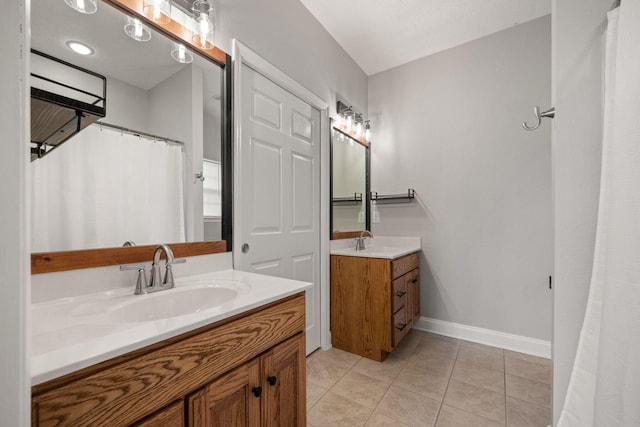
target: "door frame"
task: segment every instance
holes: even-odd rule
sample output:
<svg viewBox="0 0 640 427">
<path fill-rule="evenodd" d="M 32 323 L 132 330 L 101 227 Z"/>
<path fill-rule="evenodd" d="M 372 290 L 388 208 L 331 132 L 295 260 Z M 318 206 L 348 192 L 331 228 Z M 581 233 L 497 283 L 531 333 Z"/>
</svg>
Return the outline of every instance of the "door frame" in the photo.
<svg viewBox="0 0 640 427">
<path fill-rule="evenodd" d="M 331 343 L 329 325 L 329 299 L 328 288 L 329 266 L 329 150 L 329 104 L 313 93 L 238 40 L 233 38 L 232 46 L 233 102 L 234 131 L 233 138 L 234 143 L 233 152 L 233 186 L 237 190 L 242 180 L 242 168 L 240 164 L 241 132 L 241 105 L 239 97 L 241 85 L 241 74 L 243 66 L 248 66 L 274 82 L 318 110 L 320 114 L 320 228 L 318 237 L 320 241 L 319 265 L 320 311 L 320 344 L 322 349 L 328 349 Z M 233 218 L 234 235 L 239 236 L 238 230 L 243 228 L 242 219 L 235 208 Z M 236 257 L 240 252 L 241 239 L 235 238 L 233 242 L 233 261 L 236 266 Z M 233 191 L 233 207 L 241 206 L 240 196 L 238 191 Z"/>
</svg>

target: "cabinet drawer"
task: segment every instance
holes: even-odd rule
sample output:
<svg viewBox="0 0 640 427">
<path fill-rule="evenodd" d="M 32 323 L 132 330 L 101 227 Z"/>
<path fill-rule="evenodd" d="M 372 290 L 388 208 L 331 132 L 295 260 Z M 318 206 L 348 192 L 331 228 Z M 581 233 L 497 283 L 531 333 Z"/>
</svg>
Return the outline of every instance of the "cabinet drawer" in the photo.
<svg viewBox="0 0 640 427">
<path fill-rule="evenodd" d="M 396 347 L 404 336 L 407 334 L 410 329 L 410 326 L 407 321 L 406 310 L 406 306 L 395 313 L 392 318 L 392 337 L 393 347 Z"/>
<path fill-rule="evenodd" d="M 405 276 L 403 276 L 396 279 L 392 282 L 392 313 L 396 313 L 399 309 L 406 305 L 407 297 L 407 282 Z"/>
<path fill-rule="evenodd" d="M 392 261 L 392 266 L 391 270 L 392 272 L 392 279 L 395 279 L 414 269 L 418 267 L 419 263 L 418 257 L 418 253 L 416 252 L 403 257 L 396 260 Z"/>
</svg>

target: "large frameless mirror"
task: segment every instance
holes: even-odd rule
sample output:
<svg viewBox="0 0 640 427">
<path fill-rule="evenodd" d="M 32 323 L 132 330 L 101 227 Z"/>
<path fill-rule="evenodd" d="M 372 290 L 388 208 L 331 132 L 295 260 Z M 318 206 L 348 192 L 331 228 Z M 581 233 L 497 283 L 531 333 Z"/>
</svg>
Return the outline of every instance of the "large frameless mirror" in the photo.
<svg viewBox="0 0 640 427">
<path fill-rule="evenodd" d="M 223 153 L 230 148 L 230 136 L 225 134 L 226 112 L 225 87 L 229 74 L 215 63 L 194 53 L 108 4 L 99 1 L 96 14 L 82 14 L 67 6 L 64 1 L 31 0 L 32 75 L 31 85 L 39 95 L 40 109 L 34 105 L 32 88 L 32 252 L 45 252 L 166 243 L 230 240 L 230 193 L 230 170 Z M 88 55 L 82 55 L 71 49 L 74 41 L 85 45 Z M 72 117 L 64 118 L 64 109 L 51 109 L 50 105 L 70 107 Z M 103 91 L 102 81 L 91 81 L 94 76 L 104 76 L 107 89 Z M 105 107 L 93 112 L 91 105 Z"/>
<path fill-rule="evenodd" d="M 370 187 L 369 175 L 370 163 L 369 146 L 363 144 L 338 128 L 332 125 L 331 142 L 331 239 L 350 237 L 365 230 L 370 230 L 370 205 L 369 201 Z"/>
</svg>

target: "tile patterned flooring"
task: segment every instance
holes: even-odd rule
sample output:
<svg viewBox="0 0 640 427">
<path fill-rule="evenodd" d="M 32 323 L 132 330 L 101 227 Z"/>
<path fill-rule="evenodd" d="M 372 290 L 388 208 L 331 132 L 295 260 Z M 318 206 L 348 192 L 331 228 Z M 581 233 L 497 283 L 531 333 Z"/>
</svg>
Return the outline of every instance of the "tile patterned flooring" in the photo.
<svg viewBox="0 0 640 427">
<path fill-rule="evenodd" d="M 420 331 L 412 330 L 382 364 L 338 349 L 318 350 L 307 358 L 307 394 L 308 426 L 315 427 L 365 426 L 422 427 L 489 427 L 498 426 L 521 427 L 546 427 L 551 421 L 551 360 Z"/>
</svg>

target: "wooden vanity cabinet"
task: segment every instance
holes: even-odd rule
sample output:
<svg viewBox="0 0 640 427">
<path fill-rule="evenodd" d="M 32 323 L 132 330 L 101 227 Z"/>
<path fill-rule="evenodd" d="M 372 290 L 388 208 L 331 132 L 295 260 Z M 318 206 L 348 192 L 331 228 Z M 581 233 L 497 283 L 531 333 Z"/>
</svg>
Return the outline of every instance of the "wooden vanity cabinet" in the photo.
<svg viewBox="0 0 640 427">
<path fill-rule="evenodd" d="M 418 252 L 394 260 L 375 258 L 331 255 L 331 330 L 333 346 L 380 362 L 397 346 L 419 318 L 419 265 Z"/>
<path fill-rule="evenodd" d="M 189 427 L 262 426 L 295 426 L 305 425 L 305 389 L 301 387 L 301 377 L 305 371 L 299 367 L 305 364 L 305 344 L 304 337 L 299 335 L 275 347 L 265 354 L 245 364 L 222 376 L 191 396 L 187 400 Z"/>
<path fill-rule="evenodd" d="M 212 426 L 289 426 L 306 425 L 305 324 L 305 307 L 304 292 L 267 305 L 81 370 L 32 387 L 32 426 L 128 426 L 151 427 Z"/>
</svg>

